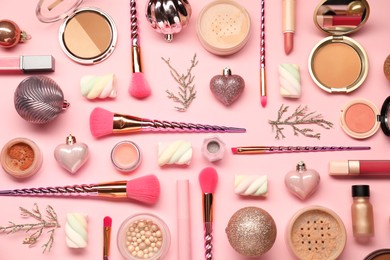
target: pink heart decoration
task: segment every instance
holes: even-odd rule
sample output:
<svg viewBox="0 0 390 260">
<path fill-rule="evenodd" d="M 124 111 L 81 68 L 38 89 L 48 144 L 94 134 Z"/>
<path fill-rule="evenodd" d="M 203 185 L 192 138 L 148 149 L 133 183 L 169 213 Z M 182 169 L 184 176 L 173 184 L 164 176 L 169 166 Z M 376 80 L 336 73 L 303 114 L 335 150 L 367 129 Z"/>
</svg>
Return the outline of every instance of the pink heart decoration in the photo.
<svg viewBox="0 0 390 260">
<path fill-rule="evenodd" d="M 76 143 L 74 144 L 62 144 L 57 146 L 54 152 L 54 154 L 55 158 L 60 165 L 68 171 L 73 174 L 77 172 L 86 162 L 88 158 L 89 154 L 88 151 L 88 147 L 86 144 L 82 143 Z"/>
<path fill-rule="evenodd" d="M 318 172 L 314 170 L 310 169 L 301 170 L 291 171 L 286 174 L 285 179 L 285 184 L 288 190 L 293 194 L 302 200 L 307 198 L 314 193 L 318 186 L 320 181 L 320 176 Z"/>
<path fill-rule="evenodd" d="M 216 98 L 226 106 L 228 106 L 238 99 L 243 92 L 245 85 L 245 81 L 241 76 L 237 75 L 231 75 L 231 70 L 225 67 L 223 75 L 217 75 L 212 78 L 210 82 L 210 89 Z"/>
</svg>

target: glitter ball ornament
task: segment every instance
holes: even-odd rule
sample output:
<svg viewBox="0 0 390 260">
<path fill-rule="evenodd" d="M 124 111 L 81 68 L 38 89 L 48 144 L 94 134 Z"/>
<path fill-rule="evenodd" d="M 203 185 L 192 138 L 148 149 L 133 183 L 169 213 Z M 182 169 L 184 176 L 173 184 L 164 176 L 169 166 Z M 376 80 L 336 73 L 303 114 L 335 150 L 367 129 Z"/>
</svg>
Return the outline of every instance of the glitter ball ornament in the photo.
<svg viewBox="0 0 390 260">
<path fill-rule="evenodd" d="M 14 97 L 14 101 L 15 109 L 22 118 L 29 122 L 36 124 L 44 124 L 50 122 L 55 118 L 64 110 L 69 107 L 69 103 L 64 98 L 63 92 L 54 80 L 45 76 L 31 76 L 22 81 L 15 90 Z"/>
<path fill-rule="evenodd" d="M 16 23 L 10 20 L 0 20 L 0 46 L 5 48 L 9 48 L 13 47 L 19 43 L 23 43 L 31 38 L 30 34 L 29 36 L 25 31 L 22 31 Z"/>
<path fill-rule="evenodd" d="M 276 239 L 277 232 L 276 225 L 271 215 L 263 209 L 255 207 L 246 207 L 239 210 L 231 217 L 225 230 L 230 244 L 237 252 L 245 256 L 253 257 L 257 257 L 262 255 L 271 249 Z"/>
</svg>

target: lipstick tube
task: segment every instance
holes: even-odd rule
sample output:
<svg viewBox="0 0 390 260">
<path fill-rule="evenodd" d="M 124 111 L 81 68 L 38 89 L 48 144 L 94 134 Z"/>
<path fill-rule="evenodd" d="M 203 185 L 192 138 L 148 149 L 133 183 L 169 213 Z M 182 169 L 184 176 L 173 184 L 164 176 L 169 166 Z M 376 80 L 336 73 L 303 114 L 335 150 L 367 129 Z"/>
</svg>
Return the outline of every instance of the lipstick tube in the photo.
<svg viewBox="0 0 390 260">
<path fill-rule="evenodd" d="M 329 168 L 329 175 L 340 176 L 364 176 L 368 177 L 383 176 L 390 176 L 390 160 L 346 160 L 342 161 L 330 161 Z"/>
<path fill-rule="evenodd" d="M 0 73 L 13 73 L 18 72 L 23 73 L 46 72 L 53 72 L 55 68 L 55 61 L 53 56 L 49 55 L 33 55 L 31 56 L 9 57 L 0 57 Z"/>
</svg>

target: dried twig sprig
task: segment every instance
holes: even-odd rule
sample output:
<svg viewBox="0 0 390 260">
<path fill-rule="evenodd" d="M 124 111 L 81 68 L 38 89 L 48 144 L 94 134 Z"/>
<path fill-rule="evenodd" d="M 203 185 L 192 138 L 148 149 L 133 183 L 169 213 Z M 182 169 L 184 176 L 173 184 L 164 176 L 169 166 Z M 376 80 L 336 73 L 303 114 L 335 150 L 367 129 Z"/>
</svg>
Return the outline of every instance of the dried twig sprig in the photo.
<svg viewBox="0 0 390 260">
<path fill-rule="evenodd" d="M 30 248 L 35 245 L 38 241 L 42 234 L 45 228 L 50 229 L 46 232 L 51 235 L 50 236 L 48 241 L 42 245 L 44 254 L 47 249 L 49 252 L 52 247 L 54 240 L 54 234 L 56 229 L 60 227 L 58 220 L 57 215 L 53 208 L 49 204 L 46 208 L 46 216 L 43 216 L 40 211 L 38 206 L 35 202 L 31 211 L 30 211 L 22 207 L 19 207 L 22 217 L 33 218 L 38 221 L 37 223 L 25 224 L 16 224 L 10 220 L 8 226 L 0 226 L 0 232 L 8 234 L 17 232 L 21 231 L 25 231 L 27 233 L 31 232 L 28 237 L 24 238 L 23 244 L 28 244 Z"/>
<path fill-rule="evenodd" d="M 178 87 L 179 89 L 177 93 L 167 90 L 166 89 L 167 97 L 178 103 L 182 106 L 175 106 L 176 111 L 185 112 L 190 105 L 192 101 L 196 98 L 196 92 L 194 83 L 193 83 L 195 76 L 192 75 L 192 71 L 194 67 L 198 64 L 196 57 L 196 52 L 191 61 L 190 69 L 189 67 L 186 74 L 179 74 L 176 69 L 174 69 L 170 62 L 170 59 L 164 59 L 162 56 L 162 59 L 168 66 L 170 70 L 170 74 L 179 85 Z"/>
<path fill-rule="evenodd" d="M 298 136 L 300 134 L 306 137 L 315 138 L 320 139 L 321 133 L 314 133 L 314 130 L 310 128 L 299 128 L 298 125 L 314 124 L 326 129 L 329 129 L 333 127 L 333 123 L 330 122 L 324 119 L 321 114 L 317 114 L 314 112 L 308 112 L 308 107 L 306 106 L 302 107 L 298 106 L 292 114 L 283 120 L 282 118 L 288 110 L 289 106 L 284 106 L 283 103 L 278 112 L 278 116 L 276 121 L 269 120 L 269 124 L 272 126 L 272 130 L 276 131 L 275 139 L 282 139 L 286 137 L 283 133 L 284 127 L 281 127 L 286 125 L 292 127 L 295 136 Z"/>
</svg>

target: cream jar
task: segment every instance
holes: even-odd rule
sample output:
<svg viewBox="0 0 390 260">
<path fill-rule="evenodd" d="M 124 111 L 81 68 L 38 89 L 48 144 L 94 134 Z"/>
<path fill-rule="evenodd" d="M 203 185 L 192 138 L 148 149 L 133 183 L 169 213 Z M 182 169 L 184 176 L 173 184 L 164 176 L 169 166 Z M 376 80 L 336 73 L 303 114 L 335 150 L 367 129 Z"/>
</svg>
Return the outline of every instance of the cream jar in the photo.
<svg viewBox="0 0 390 260">
<path fill-rule="evenodd" d="M 348 93 L 357 89 L 366 79 L 368 72 L 368 57 L 363 47 L 356 41 L 344 35 L 350 34 L 360 29 L 366 22 L 369 16 L 369 6 L 366 0 L 349 0 L 347 4 L 346 1 L 337 1 L 325 0 L 318 5 L 314 13 L 314 22 L 319 29 L 324 32 L 331 35 L 317 43 L 312 50 L 309 59 L 308 66 L 310 74 L 315 84 L 323 90 L 329 93 Z"/>
</svg>

